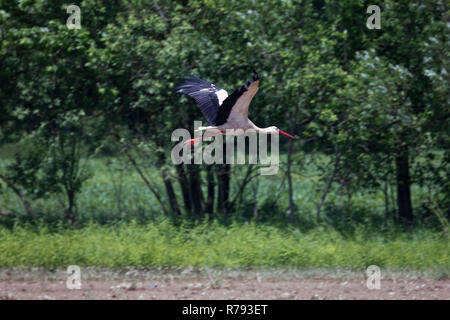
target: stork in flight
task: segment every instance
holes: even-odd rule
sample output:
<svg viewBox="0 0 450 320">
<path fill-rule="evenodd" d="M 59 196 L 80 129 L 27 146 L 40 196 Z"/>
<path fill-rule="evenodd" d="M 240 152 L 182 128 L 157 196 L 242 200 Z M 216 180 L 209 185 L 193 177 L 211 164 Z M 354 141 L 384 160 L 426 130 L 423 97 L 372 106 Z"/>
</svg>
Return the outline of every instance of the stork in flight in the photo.
<svg viewBox="0 0 450 320">
<path fill-rule="evenodd" d="M 252 79 L 238 88 L 230 95 L 224 90 L 212 84 L 193 75 L 189 74 L 176 89 L 178 93 L 186 94 L 194 98 L 198 106 L 208 122 L 209 126 L 205 127 L 199 127 L 198 130 L 211 130 L 216 129 L 222 134 L 229 134 L 226 129 L 234 129 L 232 134 L 243 133 L 248 129 L 252 129 L 259 133 L 272 134 L 282 134 L 294 140 L 294 137 L 274 126 L 264 128 L 260 128 L 253 123 L 248 117 L 248 109 L 251 101 L 259 89 L 259 80 L 258 75 L 255 71 Z M 190 145 L 200 141 L 205 138 L 215 135 L 215 134 L 196 139 L 191 139 L 187 141 Z M 243 129 L 237 131 L 235 129 Z"/>
</svg>

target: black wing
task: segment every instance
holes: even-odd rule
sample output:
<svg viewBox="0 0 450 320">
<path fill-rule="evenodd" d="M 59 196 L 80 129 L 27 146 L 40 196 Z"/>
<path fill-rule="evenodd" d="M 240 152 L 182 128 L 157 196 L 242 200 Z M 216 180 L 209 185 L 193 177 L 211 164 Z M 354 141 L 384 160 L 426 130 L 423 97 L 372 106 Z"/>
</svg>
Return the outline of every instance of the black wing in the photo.
<svg viewBox="0 0 450 320">
<path fill-rule="evenodd" d="M 243 85 L 238 88 L 230 95 L 224 100 L 221 106 L 218 111 L 217 115 L 214 122 L 216 126 L 220 126 L 227 122 L 228 119 L 233 108 L 237 105 L 242 110 L 238 110 L 245 116 L 248 117 L 248 107 L 253 97 L 258 89 L 259 77 L 255 70 L 252 79 L 248 81 Z M 248 94 L 244 93 L 248 92 Z"/>
<path fill-rule="evenodd" d="M 215 125 L 215 121 L 219 108 L 219 100 L 217 94 L 218 91 L 222 90 L 221 88 L 217 87 L 213 84 L 199 78 L 193 75 L 189 74 L 183 81 L 176 89 L 178 93 L 186 94 L 194 98 L 198 106 L 210 125 Z"/>
</svg>

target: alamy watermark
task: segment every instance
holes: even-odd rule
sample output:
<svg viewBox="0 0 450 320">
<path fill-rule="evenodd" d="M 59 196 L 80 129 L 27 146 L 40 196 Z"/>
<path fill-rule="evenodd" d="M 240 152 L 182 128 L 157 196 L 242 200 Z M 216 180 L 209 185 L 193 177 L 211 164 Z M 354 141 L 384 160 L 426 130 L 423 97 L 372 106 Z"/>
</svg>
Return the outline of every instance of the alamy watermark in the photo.
<svg viewBox="0 0 450 320">
<path fill-rule="evenodd" d="M 373 29 L 381 29 L 381 10 L 379 6 L 375 5 L 370 5 L 367 9 L 366 13 L 372 14 L 368 17 L 366 24 L 367 28 L 372 30 Z"/>
<path fill-rule="evenodd" d="M 259 164 L 263 165 L 260 169 L 261 175 L 272 175 L 277 174 L 279 167 L 279 136 L 276 134 L 257 133 L 254 129 L 242 130 L 244 129 L 228 129 L 223 132 L 215 129 L 205 131 L 204 136 L 202 131 L 194 130 L 194 140 L 210 142 L 204 149 L 201 143 L 190 144 L 191 135 L 189 131 L 180 127 L 172 132 L 171 140 L 180 142 L 173 147 L 171 154 L 172 163 L 176 165 L 183 163 L 188 164 Z M 194 129 L 201 126 L 201 121 L 194 121 Z M 246 154 L 246 147 L 245 140 L 247 136 L 248 138 L 248 158 Z M 268 136 L 270 136 L 270 153 L 268 146 Z M 224 136 L 225 138 L 225 151 L 224 148 Z M 194 149 L 192 153 L 192 146 Z"/>
<path fill-rule="evenodd" d="M 71 14 L 68 18 L 66 22 L 66 25 L 68 29 L 81 29 L 81 11 L 79 6 L 75 5 L 69 5 L 66 10 L 67 14 Z"/>
<path fill-rule="evenodd" d="M 366 272 L 367 278 L 366 285 L 369 290 L 373 290 L 375 289 L 379 290 L 381 287 L 380 280 L 381 282 L 381 271 L 379 267 L 375 265 L 372 265 L 367 268 Z"/>
<path fill-rule="evenodd" d="M 67 278 L 66 285 L 67 289 L 72 290 L 77 289 L 81 289 L 81 270 L 79 266 L 75 265 L 71 265 L 67 268 L 67 272 L 68 276 Z"/>
</svg>

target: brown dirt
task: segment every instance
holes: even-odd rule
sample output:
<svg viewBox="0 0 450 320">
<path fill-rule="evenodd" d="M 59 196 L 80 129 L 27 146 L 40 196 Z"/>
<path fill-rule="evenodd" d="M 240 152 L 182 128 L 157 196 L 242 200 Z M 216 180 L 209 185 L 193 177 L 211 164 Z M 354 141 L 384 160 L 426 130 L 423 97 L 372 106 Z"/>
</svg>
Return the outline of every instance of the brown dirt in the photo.
<svg viewBox="0 0 450 320">
<path fill-rule="evenodd" d="M 82 280 L 82 288 L 78 290 L 71 290 L 67 289 L 65 280 L 44 276 L 0 277 L 0 299 L 148 299 L 223 299 L 227 300 L 238 299 L 270 300 L 275 299 L 421 299 L 431 299 L 450 300 L 450 280 L 418 279 L 389 279 L 381 280 L 381 289 L 369 290 L 366 285 L 366 280 L 361 278 L 357 279 L 301 278 L 294 278 L 290 279 L 285 277 L 271 278 L 263 277 L 245 278 L 221 276 L 217 278 L 206 276 L 169 277 L 162 275 L 152 275 L 151 279 L 132 279 L 128 276 L 118 277 L 111 279 L 98 277 Z"/>
</svg>

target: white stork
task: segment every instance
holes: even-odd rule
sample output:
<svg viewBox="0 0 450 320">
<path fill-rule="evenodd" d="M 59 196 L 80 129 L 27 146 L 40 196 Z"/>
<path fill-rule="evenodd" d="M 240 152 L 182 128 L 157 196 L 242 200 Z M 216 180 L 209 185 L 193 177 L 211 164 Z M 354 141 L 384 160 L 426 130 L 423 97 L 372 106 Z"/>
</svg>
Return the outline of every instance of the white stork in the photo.
<svg viewBox="0 0 450 320">
<path fill-rule="evenodd" d="M 203 114 L 209 123 L 208 127 L 199 127 L 198 130 L 209 130 L 214 129 L 219 130 L 221 134 L 230 134 L 225 131 L 228 129 L 234 129 L 231 134 L 235 134 L 243 133 L 248 129 L 252 129 L 259 133 L 272 134 L 281 134 L 293 139 L 294 137 L 274 126 L 263 128 L 256 126 L 248 117 L 248 109 L 251 101 L 259 89 L 259 80 L 258 75 L 255 71 L 252 79 L 238 88 L 230 95 L 225 90 L 220 88 L 215 85 L 190 74 L 183 81 L 176 89 L 178 93 L 186 94 L 194 98 Z M 193 144 L 207 137 L 196 139 L 189 139 L 188 143 Z"/>
</svg>

